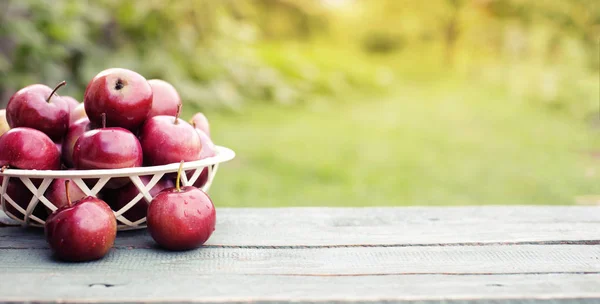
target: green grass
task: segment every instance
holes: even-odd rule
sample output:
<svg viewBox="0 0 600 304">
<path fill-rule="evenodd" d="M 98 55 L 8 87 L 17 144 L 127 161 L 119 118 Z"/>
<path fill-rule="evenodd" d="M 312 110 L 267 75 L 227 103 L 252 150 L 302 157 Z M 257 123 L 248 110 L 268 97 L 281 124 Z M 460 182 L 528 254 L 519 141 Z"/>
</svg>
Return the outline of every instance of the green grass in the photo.
<svg viewBox="0 0 600 304">
<path fill-rule="evenodd" d="M 366 206 L 411 205 L 548 204 L 574 204 L 577 197 L 600 193 L 600 184 L 595 172 L 599 168 L 584 152 L 599 146 L 591 129 L 564 116 L 512 101 L 501 91 L 447 82 L 433 85 L 417 84 L 398 86 L 387 96 L 354 96 L 338 103 L 316 103 L 306 107 L 282 107 L 263 105 L 252 106 L 241 114 L 208 112 L 214 142 L 235 149 L 238 157 L 220 168 L 210 193 L 217 206 L 261 207 L 286 206 Z"/>
</svg>

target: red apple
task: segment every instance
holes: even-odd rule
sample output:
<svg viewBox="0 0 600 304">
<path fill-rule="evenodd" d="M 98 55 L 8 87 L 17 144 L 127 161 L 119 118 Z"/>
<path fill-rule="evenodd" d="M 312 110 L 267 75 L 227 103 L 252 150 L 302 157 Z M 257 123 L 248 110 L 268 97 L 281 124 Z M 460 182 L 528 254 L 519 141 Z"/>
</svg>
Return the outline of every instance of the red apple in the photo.
<svg viewBox="0 0 600 304">
<path fill-rule="evenodd" d="M 203 131 L 209 136 L 210 136 L 210 132 L 209 123 L 206 117 L 203 113 L 199 112 L 194 115 L 190 121 L 190 122 L 194 127 Z"/>
<path fill-rule="evenodd" d="M 77 140 L 81 135 L 90 130 L 90 122 L 88 118 L 84 117 L 72 123 L 69 128 L 63 142 L 61 154 L 62 154 L 62 160 L 67 167 L 70 168 L 74 167 L 73 160 L 73 152 L 75 144 Z"/>
<path fill-rule="evenodd" d="M 40 131 L 35 129 L 23 127 L 18 127 L 10 130 L 0 137 L 0 166 L 8 166 L 15 169 L 46 170 L 59 170 L 61 165 L 59 153 L 56 146 L 48 136 Z"/>
<path fill-rule="evenodd" d="M 200 137 L 191 125 L 178 117 L 159 115 L 148 119 L 144 124 L 140 130 L 139 135 L 141 145 L 144 152 L 144 160 L 146 164 L 154 166 L 157 165 L 162 165 L 181 162 L 181 160 L 188 161 L 199 160 L 202 147 Z"/>
<path fill-rule="evenodd" d="M 56 257 L 62 260 L 79 262 L 96 260 L 105 256 L 110 250 L 114 244 L 117 231 L 117 223 L 113 212 L 107 204 L 100 199 L 90 196 L 88 196 L 71 204 L 71 200 L 67 196 L 67 205 L 63 206 L 50 215 L 45 223 L 45 237 L 52 251 Z M 65 181 L 66 193 L 70 193 L 68 186 L 69 181 Z"/>
<path fill-rule="evenodd" d="M 208 135 L 203 131 L 197 128 L 195 128 L 201 139 L 202 149 L 200 155 L 200 159 L 216 156 L 216 147 Z M 198 188 L 202 188 L 208 180 L 208 168 L 203 168 L 201 173 L 194 183 L 193 186 Z M 188 179 L 192 177 L 194 171 L 190 171 L 186 173 Z"/>
<path fill-rule="evenodd" d="M 75 144 L 73 154 L 73 162 L 76 169 L 109 169 L 139 167 L 143 165 L 143 153 L 140 143 L 134 134 L 124 128 L 115 127 L 111 128 L 104 128 L 92 130 L 86 132 L 78 138 Z M 129 182 L 129 178 L 112 178 L 106 185 L 106 187 L 113 188 L 118 188 L 123 186 Z"/>
<path fill-rule="evenodd" d="M 199 136 L 201 141 L 202 149 L 200 155 L 200 159 L 202 159 L 216 156 L 216 147 L 215 145 L 211 139 L 203 130 L 197 128 L 195 129 Z"/>
<path fill-rule="evenodd" d="M 70 96 L 61 96 L 65 101 L 68 105 L 69 111 L 71 114 L 80 103 L 74 98 Z"/>
<path fill-rule="evenodd" d="M 152 100 L 153 96 L 152 89 L 145 78 L 136 72 L 126 69 L 116 68 L 112 68 L 103 71 L 98 74 L 89 82 L 85 91 L 84 98 L 85 111 L 92 124 L 100 125 L 102 121 L 102 114 L 106 113 L 107 116 L 106 127 L 119 127 L 134 131 L 144 122 L 152 106 Z"/>
<path fill-rule="evenodd" d="M 62 150 L 62 142 L 54 142 L 55 146 L 59 152 L 60 154 Z"/>
<path fill-rule="evenodd" d="M 30 85 L 20 90 L 10 97 L 6 110 L 7 120 L 11 128 L 23 127 L 27 127 L 39 130 L 46 134 L 53 140 L 57 141 L 63 138 L 67 130 L 69 122 L 69 107 L 66 101 L 61 97 L 54 93 L 67 82 L 62 81 L 54 90 L 47 86 L 39 84 Z"/>
<path fill-rule="evenodd" d="M 87 115 L 85 111 L 85 106 L 83 103 L 79 103 L 71 112 L 70 117 L 70 124 L 72 124 L 82 118 L 87 118 Z"/>
<path fill-rule="evenodd" d="M 105 200 L 111 207 L 114 211 L 119 211 L 141 192 L 137 188 L 132 182 L 122 188 L 115 190 L 109 190 L 105 192 Z M 123 214 L 124 217 L 133 222 L 137 221 L 146 217 L 149 203 L 142 197 L 137 203 L 125 212 Z M 174 187 L 174 183 L 171 179 L 165 178 L 161 178 L 149 191 L 150 197 L 155 197 L 159 192 L 166 188 Z M 151 179 L 151 176 L 139 176 L 144 185 L 148 185 Z"/>
<path fill-rule="evenodd" d="M 6 190 L 6 194 L 20 207 L 25 210 L 28 208 L 30 202 L 34 195 L 29 190 L 23 183 L 19 178 L 12 177 L 8 182 Z M 32 214 L 42 220 L 46 219 L 48 215 L 45 209 L 45 205 L 39 201 L 37 205 L 33 210 Z M 7 201 L 6 202 L 6 207 L 7 211 L 21 220 L 25 220 L 24 214 L 20 212 Z M 40 179 L 31 179 L 32 183 L 38 188 L 41 183 Z M 1 185 L 4 177 L 0 176 L 0 185 Z"/>
<path fill-rule="evenodd" d="M 178 107 L 181 103 L 181 99 L 176 89 L 169 83 L 165 81 L 158 79 L 152 79 L 148 80 L 153 92 L 153 96 L 152 107 L 149 114 L 148 113 L 148 118 L 160 115 L 177 116 Z"/>
<path fill-rule="evenodd" d="M 67 179 L 61 178 L 55 178 L 52 182 L 48 188 L 45 192 L 44 195 L 52 204 L 58 208 L 68 205 L 67 197 L 66 193 L 67 189 L 66 184 Z M 69 197 L 74 200 L 79 200 L 85 198 L 87 195 L 74 183 L 70 183 L 69 192 Z"/>
<path fill-rule="evenodd" d="M 179 187 L 179 175 L 175 187 L 166 189 L 160 192 L 152 201 L 148 209 L 147 220 L 147 226 L 151 236 L 161 247 L 171 250 L 187 250 L 196 248 L 204 244 L 210 237 L 215 229 L 216 221 L 216 210 L 209 196 L 198 188 L 192 186 L 184 187 Z M 178 172 L 181 173 L 181 166 Z"/>
</svg>

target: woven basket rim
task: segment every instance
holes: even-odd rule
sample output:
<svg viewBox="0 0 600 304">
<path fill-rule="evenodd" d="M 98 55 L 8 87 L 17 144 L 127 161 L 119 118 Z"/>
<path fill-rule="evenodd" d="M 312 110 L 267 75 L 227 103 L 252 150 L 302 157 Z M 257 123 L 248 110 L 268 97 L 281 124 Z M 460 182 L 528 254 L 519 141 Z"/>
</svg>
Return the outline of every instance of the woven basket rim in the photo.
<svg viewBox="0 0 600 304">
<path fill-rule="evenodd" d="M 179 169 L 180 163 L 174 163 L 165 165 L 127 168 L 111 169 L 77 170 L 35 170 L 7 169 L 0 173 L 0 176 L 37 178 L 88 178 L 111 177 L 124 177 L 132 175 L 149 175 L 153 174 L 175 172 Z M 216 155 L 212 157 L 205 158 L 201 160 L 184 162 L 183 167 L 183 171 L 220 163 L 228 161 L 235 157 L 235 152 L 227 147 L 215 145 Z"/>
</svg>

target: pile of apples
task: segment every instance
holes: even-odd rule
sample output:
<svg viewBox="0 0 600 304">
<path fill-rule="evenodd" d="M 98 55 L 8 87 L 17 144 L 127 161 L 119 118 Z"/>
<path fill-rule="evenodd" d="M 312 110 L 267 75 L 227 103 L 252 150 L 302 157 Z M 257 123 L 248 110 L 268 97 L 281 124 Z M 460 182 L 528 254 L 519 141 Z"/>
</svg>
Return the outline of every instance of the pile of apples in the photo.
<svg viewBox="0 0 600 304">
<path fill-rule="evenodd" d="M 201 113 L 196 113 L 189 122 L 179 118 L 182 102 L 175 88 L 166 81 L 155 79 L 148 80 L 135 71 L 119 68 L 110 68 L 99 73 L 87 84 L 82 103 L 71 97 L 58 95 L 57 91 L 67 83 L 62 82 L 53 89 L 45 85 L 35 84 L 21 89 L 11 96 L 6 108 L 0 115 L 0 165 L 2 169 L 53 170 L 76 170 L 128 168 L 189 162 L 215 156 L 217 151 L 210 137 L 208 119 Z M 53 212 L 40 203 L 32 213 L 45 222 L 45 237 L 52 251 L 59 259 L 70 261 L 84 261 L 100 259 L 110 251 L 116 238 L 117 224 L 114 212 L 119 210 L 138 194 L 139 190 L 127 177 L 111 179 L 97 196 L 88 196 L 74 183 L 67 179 L 54 179 L 44 195 L 57 209 Z M 181 165 L 177 174 L 167 174 L 149 191 L 153 199 L 149 204 L 143 199 L 122 215 L 133 222 L 146 217 L 148 229 L 153 239 L 162 247 L 172 250 L 186 250 L 199 247 L 206 242 L 215 229 L 216 212 L 210 197 L 200 189 L 208 180 L 208 172 L 206 167 L 193 185 L 180 188 L 180 174 L 186 174 Z M 18 178 L 10 178 L 6 193 L 25 210 L 33 195 Z M 150 182 L 151 176 L 139 176 L 145 186 Z M 18 214 L 13 205 L 7 204 L 7 211 Z M 34 186 L 39 187 L 42 181 L 33 179 Z"/>
</svg>

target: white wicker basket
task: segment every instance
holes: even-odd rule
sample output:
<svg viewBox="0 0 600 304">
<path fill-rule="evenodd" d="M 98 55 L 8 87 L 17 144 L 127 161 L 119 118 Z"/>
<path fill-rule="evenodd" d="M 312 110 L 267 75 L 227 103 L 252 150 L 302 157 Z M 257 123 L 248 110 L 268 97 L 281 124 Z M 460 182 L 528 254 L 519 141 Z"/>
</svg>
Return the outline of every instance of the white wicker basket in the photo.
<svg viewBox="0 0 600 304">
<path fill-rule="evenodd" d="M 3 179 L 0 191 L 0 201 L 2 209 L 10 218 L 20 223 L 24 226 L 43 227 L 45 221 L 32 213 L 40 202 L 51 210 L 57 209 L 43 194 L 55 178 L 71 179 L 86 195 L 97 196 L 104 186 L 111 178 L 128 177 L 139 191 L 138 195 L 119 210 L 114 211 L 118 224 L 118 230 L 128 230 L 145 228 L 146 217 L 133 222 L 126 218 L 123 214 L 144 198 L 149 204 L 152 199 L 149 190 L 166 174 L 178 172 L 180 163 L 167 164 L 169 165 L 130 168 L 98 170 L 29 170 L 7 169 L 0 173 Z M 193 175 L 188 179 L 186 174 L 181 174 L 181 181 L 184 186 L 191 185 L 198 179 L 204 168 L 208 169 L 208 180 L 201 189 L 207 193 L 216 175 L 219 164 L 235 158 L 235 152 L 225 147 L 216 146 L 216 156 L 196 161 L 187 162 L 183 164 L 183 171 L 189 172 L 194 171 Z M 9 180 L 17 177 L 33 195 L 26 209 L 22 208 L 6 193 Z M 150 182 L 145 186 L 139 176 L 152 176 Z M 98 179 L 94 186 L 90 188 L 83 180 Z M 9 204 L 17 211 L 22 214 L 13 214 L 6 209 Z M 37 188 L 31 180 L 42 180 Z"/>
</svg>

